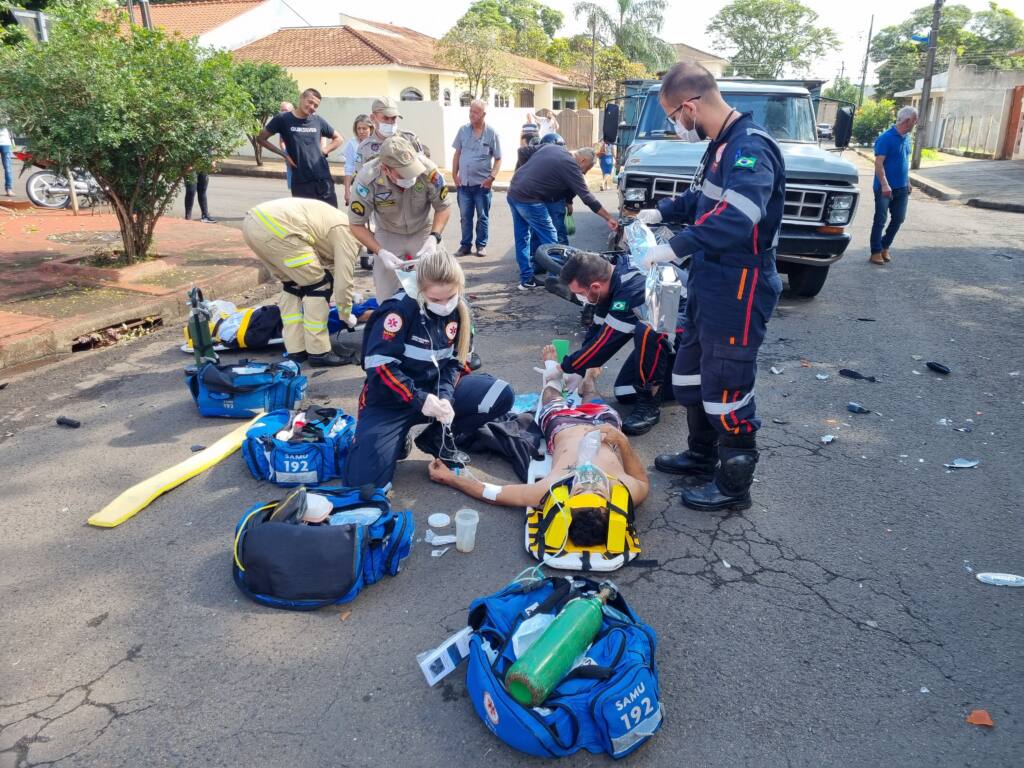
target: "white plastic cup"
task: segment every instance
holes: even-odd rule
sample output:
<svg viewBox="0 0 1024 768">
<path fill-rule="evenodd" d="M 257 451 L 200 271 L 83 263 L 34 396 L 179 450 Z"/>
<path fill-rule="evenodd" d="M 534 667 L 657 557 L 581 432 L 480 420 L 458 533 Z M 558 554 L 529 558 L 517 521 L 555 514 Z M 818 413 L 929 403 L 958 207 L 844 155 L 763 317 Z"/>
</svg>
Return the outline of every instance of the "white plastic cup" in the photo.
<svg viewBox="0 0 1024 768">
<path fill-rule="evenodd" d="M 476 532 L 479 519 L 479 515 L 477 511 L 468 508 L 457 511 L 455 515 L 456 539 L 456 549 L 460 552 L 466 553 L 470 552 L 474 549 Z"/>
</svg>

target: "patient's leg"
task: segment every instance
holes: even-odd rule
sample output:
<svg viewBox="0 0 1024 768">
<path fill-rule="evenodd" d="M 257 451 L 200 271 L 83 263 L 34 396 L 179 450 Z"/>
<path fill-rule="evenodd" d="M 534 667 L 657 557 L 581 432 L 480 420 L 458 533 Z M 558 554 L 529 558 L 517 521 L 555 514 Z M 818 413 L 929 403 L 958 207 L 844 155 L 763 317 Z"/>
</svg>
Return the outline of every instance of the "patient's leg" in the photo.
<svg viewBox="0 0 1024 768">
<path fill-rule="evenodd" d="M 563 375 L 560 373 L 553 377 L 547 373 L 544 376 L 545 384 L 541 394 L 541 402 L 543 406 L 555 400 L 562 399 Z M 557 362 L 557 353 L 554 346 L 550 344 L 544 347 L 542 351 L 542 360 L 544 361 L 546 370 L 550 368 L 549 362 Z"/>
</svg>

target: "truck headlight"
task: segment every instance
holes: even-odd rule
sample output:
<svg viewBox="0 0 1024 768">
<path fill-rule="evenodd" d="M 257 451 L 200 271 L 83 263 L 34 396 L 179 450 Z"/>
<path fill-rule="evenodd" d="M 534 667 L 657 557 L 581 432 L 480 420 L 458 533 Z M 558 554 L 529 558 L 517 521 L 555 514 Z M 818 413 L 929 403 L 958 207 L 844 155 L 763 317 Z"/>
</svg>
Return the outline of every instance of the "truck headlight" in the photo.
<svg viewBox="0 0 1024 768">
<path fill-rule="evenodd" d="M 630 187 L 624 190 L 623 195 L 624 202 L 645 202 L 647 195 L 646 188 Z"/>
<path fill-rule="evenodd" d="M 854 199 L 853 194 L 836 194 L 831 197 L 828 216 L 827 223 L 831 225 L 845 225 L 849 223 L 851 216 Z"/>
<path fill-rule="evenodd" d="M 848 210 L 852 208 L 854 197 L 852 194 L 837 194 L 832 196 L 831 205 L 832 210 Z"/>
</svg>

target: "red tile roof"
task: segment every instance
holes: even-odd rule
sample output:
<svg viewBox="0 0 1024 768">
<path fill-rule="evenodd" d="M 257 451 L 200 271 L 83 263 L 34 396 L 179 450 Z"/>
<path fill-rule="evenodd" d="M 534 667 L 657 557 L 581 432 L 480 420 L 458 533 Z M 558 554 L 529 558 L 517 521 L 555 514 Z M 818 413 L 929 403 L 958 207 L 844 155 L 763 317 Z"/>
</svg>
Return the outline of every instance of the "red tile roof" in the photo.
<svg viewBox="0 0 1024 768">
<path fill-rule="evenodd" d="M 187 38 L 204 34 L 226 22 L 262 4 L 266 0 L 210 0 L 206 2 L 197 0 L 192 2 L 150 4 L 150 13 L 154 26 L 170 32 L 176 32 Z M 134 16 L 136 23 L 142 24 L 141 8 L 134 3 Z"/>
</svg>

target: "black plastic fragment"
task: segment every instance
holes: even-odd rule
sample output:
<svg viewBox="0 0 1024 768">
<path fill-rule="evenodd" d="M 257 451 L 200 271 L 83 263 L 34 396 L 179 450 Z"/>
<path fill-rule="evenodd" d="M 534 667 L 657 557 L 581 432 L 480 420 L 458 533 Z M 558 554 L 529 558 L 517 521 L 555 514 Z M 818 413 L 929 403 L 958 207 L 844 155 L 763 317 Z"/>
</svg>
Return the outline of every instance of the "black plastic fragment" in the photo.
<svg viewBox="0 0 1024 768">
<path fill-rule="evenodd" d="M 927 361 L 926 365 L 929 369 L 937 373 L 941 374 L 946 375 L 950 374 L 950 369 L 946 366 L 940 363 L 932 361 Z"/>
<path fill-rule="evenodd" d="M 866 376 L 854 370 L 845 368 L 838 371 L 839 375 L 850 379 L 867 381 L 873 383 L 877 382 L 876 376 Z"/>
<path fill-rule="evenodd" d="M 81 422 L 77 420 L 63 416 L 59 416 L 56 420 L 56 424 L 58 425 L 76 429 L 81 426 Z"/>
</svg>

